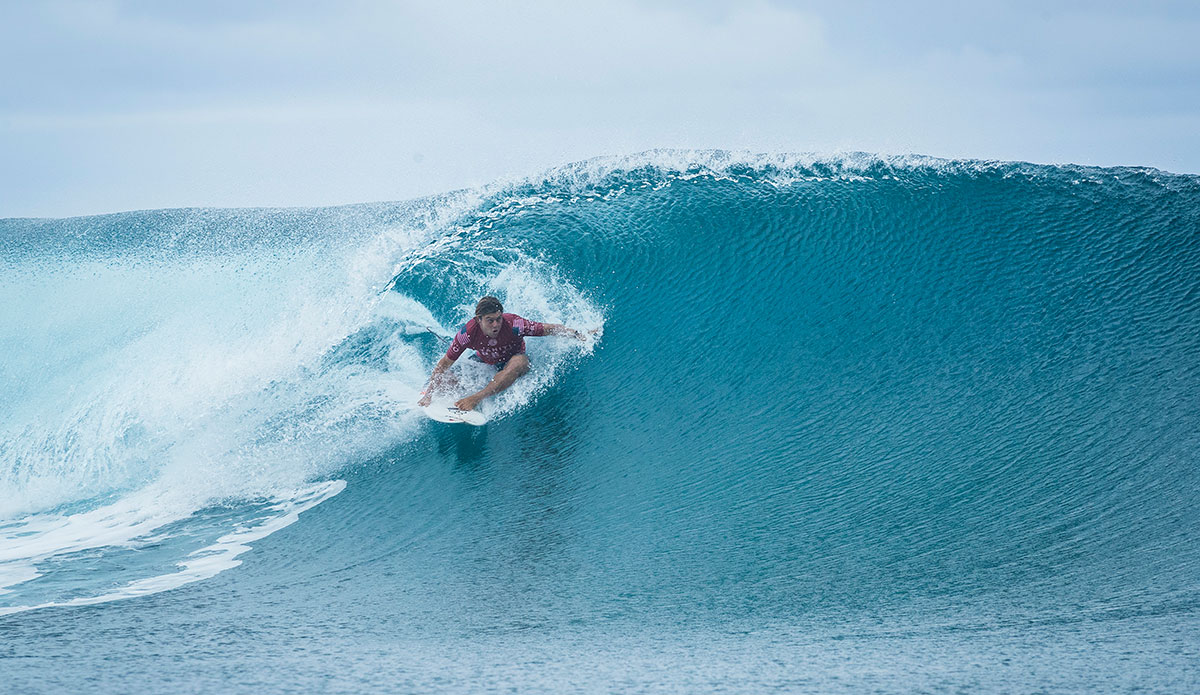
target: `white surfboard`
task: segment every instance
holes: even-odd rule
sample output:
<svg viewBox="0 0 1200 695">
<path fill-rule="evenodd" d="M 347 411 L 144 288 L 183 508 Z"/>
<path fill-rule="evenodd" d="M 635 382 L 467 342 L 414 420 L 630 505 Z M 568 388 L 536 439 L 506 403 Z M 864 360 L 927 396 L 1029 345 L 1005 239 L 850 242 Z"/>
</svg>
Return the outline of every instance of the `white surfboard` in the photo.
<svg viewBox="0 0 1200 695">
<path fill-rule="evenodd" d="M 428 417 L 438 422 L 451 423 L 463 423 L 480 427 L 488 422 L 488 418 L 482 413 L 477 410 L 462 410 L 451 405 L 433 403 L 421 409 Z"/>
</svg>

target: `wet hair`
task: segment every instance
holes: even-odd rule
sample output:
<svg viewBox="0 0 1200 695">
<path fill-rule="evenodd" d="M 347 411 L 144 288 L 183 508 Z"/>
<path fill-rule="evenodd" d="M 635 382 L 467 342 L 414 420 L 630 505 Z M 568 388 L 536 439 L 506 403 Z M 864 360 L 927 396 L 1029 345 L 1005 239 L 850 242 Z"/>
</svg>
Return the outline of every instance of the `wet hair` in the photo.
<svg viewBox="0 0 1200 695">
<path fill-rule="evenodd" d="M 475 310 L 476 317 L 503 311 L 502 305 L 499 299 L 489 295 L 482 298 L 478 303 Z"/>
</svg>

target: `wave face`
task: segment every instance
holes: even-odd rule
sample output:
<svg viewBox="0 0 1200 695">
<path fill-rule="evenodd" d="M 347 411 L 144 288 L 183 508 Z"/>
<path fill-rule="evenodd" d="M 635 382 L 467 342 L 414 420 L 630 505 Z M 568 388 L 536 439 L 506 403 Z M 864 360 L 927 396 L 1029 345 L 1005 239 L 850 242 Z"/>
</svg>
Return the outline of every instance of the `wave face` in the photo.
<svg viewBox="0 0 1200 695">
<path fill-rule="evenodd" d="M 722 152 L 661 152 L 568 165 L 535 178 L 405 203 L 298 210 L 170 210 L 66 220 L 0 220 L 0 613 L 33 654 L 53 654 L 39 630 L 86 609 L 118 652 L 123 620 L 149 626 L 168 653 L 196 647 L 166 615 L 183 612 L 212 629 L 249 620 L 230 644 L 257 645 L 263 668 L 279 668 L 296 639 L 331 654 L 351 648 L 361 666 L 344 686 L 361 693 L 405 682 L 418 690 L 497 685 L 588 688 L 623 674 L 651 690 L 778 687 L 825 692 L 877 687 L 1003 691 L 1038 685 L 1116 691 L 1135 683 L 1171 691 L 1195 682 L 1200 590 L 1200 179 L 1152 170 L 873 157 L 738 156 Z M 522 316 L 600 330 L 596 342 L 528 338 L 533 372 L 483 407 L 493 421 L 481 430 L 430 423 L 412 405 L 434 362 L 484 292 Z M 421 640 L 475 654 L 449 665 Z M 294 671 L 300 688 L 326 683 L 311 663 Z M 487 369 L 461 361 L 463 379 L 482 385 Z M 975 671 L 972 664 L 1015 662 L 1020 669 Z"/>
</svg>

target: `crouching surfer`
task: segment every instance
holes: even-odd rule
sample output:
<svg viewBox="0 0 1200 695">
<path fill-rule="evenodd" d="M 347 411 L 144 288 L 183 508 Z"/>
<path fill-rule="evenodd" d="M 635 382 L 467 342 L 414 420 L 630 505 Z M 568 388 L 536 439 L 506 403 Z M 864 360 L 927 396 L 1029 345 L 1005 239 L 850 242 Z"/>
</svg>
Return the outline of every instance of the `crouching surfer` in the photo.
<svg viewBox="0 0 1200 695">
<path fill-rule="evenodd" d="M 453 385 L 453 378 L 447 371 L 467 349 L 475 349 L 475 355 L 480 361 L 496 366 L 497 374 L 483 389 L 456 402 L 455 407 L 464 410 L 473 410 L 482 399 L 504 391 L 529 370 L 529 361 L 526 355 L 524 338 L 552 335 L 570 336 L 582 341 L 588 340 L 588 334 L 562 325 L 532 321 L 511 313 L 504 313 L 501 303 L 495 296 L 485 296 L 477 304 L 475 315 L 456 335 L 446 353 L 434 367 L 429 383 L 418 402 L 419 406 L 428 406 L 436 390 Z M 597 329 L 589 332 L 594 335 Z"/>
</svg>

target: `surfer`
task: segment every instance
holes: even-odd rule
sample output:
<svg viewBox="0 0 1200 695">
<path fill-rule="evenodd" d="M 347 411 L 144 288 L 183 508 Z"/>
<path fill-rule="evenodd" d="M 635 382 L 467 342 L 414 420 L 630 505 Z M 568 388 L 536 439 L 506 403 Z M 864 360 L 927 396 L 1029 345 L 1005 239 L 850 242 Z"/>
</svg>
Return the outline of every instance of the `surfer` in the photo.
<svg viewBox="0 0 1200 695">
<path fill-rule="evenodd" d="M 445 373 L 468 348 L 476 351 L 475 357 L 485 363 L 497 366 L 497 374 L 485 387 L 476 393 L 458 400 L 454 406 L 462 410 L 473 410 L 482 399 L 504 391 L 529 370 L 529 361 L 525 353 L 524 337 L 555 335 L 570 336 L 585 342 L 589 337 L 582 332 L 563 325 L 532 321 L 511 313 L 503 313 L 502 303 L 494 296 L 485 296 L 477 304 L 474 318 L 465 324 L 455 337 L 446 353 L 435 366 L 427 386 L 418 402 L 420 406 L 428 406 L 435 390 L 453 384 L 453 376 Z"/>
</svg>

